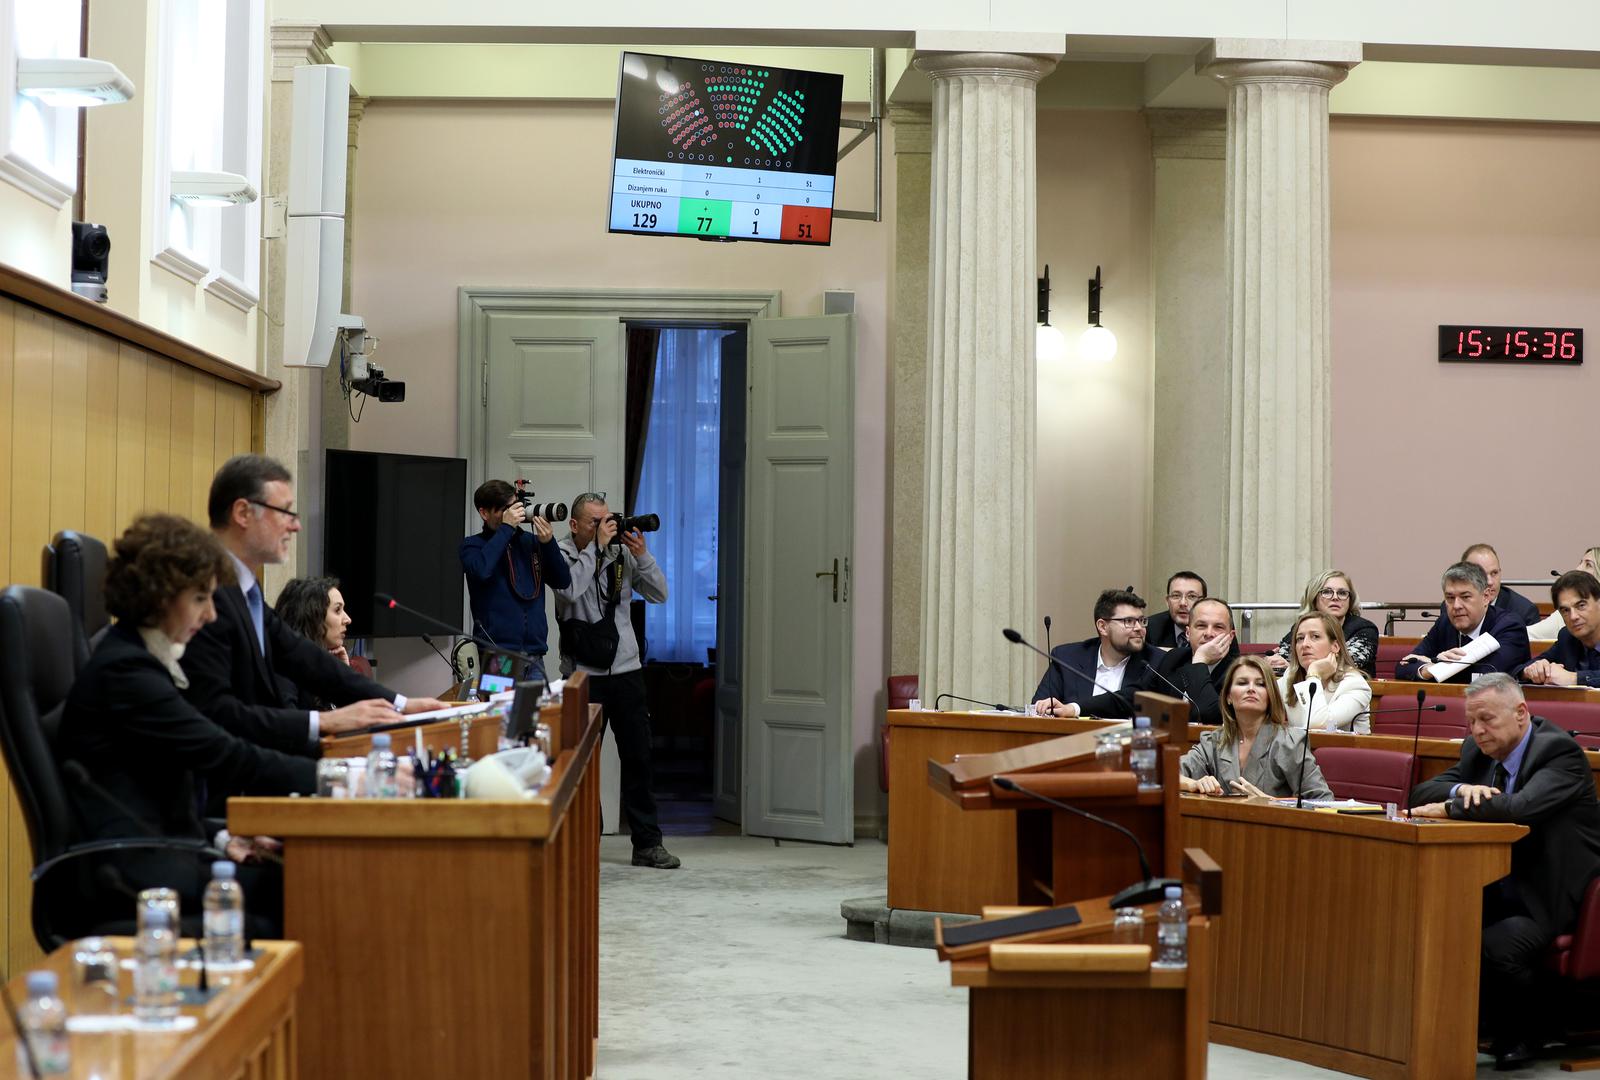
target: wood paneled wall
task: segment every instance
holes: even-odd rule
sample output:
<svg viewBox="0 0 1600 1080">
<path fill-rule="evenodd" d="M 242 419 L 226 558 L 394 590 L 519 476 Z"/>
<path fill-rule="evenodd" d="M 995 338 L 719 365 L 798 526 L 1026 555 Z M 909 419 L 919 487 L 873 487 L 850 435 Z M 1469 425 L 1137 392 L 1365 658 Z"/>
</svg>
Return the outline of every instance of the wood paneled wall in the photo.
<svg viewBox="0 0 1600 1080">
<path fill-rule="evenodd" d="M 109 542 L 140 512 L 160 510 L 185 514 L 204 524 L 210 476 L 227 457 L 261 446 L 260 396 L 252 390 L 40 308 L 0 295 L 0 580 L 6 583 L 41 585 L 41 550 L 56 532 L 70 527 Z M 7 977 L 40 956 L 30 928 L 29 835 L 7 776 L 3 827 L 4 917 L 0 921 L 0 953 Z"/>
</svg>

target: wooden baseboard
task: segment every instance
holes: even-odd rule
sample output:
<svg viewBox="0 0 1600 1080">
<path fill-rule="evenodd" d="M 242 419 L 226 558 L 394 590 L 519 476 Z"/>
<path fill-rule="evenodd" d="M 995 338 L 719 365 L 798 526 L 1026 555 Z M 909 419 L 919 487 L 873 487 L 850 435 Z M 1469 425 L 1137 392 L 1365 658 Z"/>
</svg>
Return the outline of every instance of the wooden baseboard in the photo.
<svg viewBox="0 0 1600 1080">
<path fill-rule="evenodd" d="M 1403 1063 L 1353 1052 L 1330 1046 L 1212 1022 L 1209 1026 L 1209 1041 L 1254 1052 L 1300 1061 L 1307 1064 L 1376 1080 L 1403 1080 L 1408 1074 Z"/>
</svg>

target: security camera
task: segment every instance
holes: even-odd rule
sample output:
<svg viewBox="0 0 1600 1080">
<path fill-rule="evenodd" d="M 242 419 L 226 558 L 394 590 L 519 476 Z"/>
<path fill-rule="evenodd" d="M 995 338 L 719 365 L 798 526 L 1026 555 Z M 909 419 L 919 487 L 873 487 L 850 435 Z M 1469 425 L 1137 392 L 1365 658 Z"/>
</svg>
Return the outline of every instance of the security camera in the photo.
<svg viewBox="0 0 1600 1080">
<path fill-rule="evenodd" d="M 378 339 L 368 334 L 362 316 L 341 315 L 338 332 L 343 356 L 341 368 L 344 379 L 351 390 L 367 395 L 382 403 L 396 403 L 405 401 L 405 381 L 388 379 L 381 368 L 370 362 L 369 356 L 377 347 Z"/>
</svg>

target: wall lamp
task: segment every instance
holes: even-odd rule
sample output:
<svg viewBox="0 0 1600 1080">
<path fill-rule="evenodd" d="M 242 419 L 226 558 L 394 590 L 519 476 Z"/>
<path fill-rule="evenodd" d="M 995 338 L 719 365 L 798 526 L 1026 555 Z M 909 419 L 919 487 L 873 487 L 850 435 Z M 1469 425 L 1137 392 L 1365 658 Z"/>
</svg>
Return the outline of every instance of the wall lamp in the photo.
<svg viewBox="0 0 1600 1080">
<path fill-rule="evenodd" d="M 1088 280 L 1088 320 L 1090 324 L 1079 339 L 1079 356 L 1085 360 L 1096 363 L 1108 362 L 1115 356 L 1117 349 L 1117 340 L 1111 331 L 1100 324 L 1101 312 L 1101 267 L 1097 266 L 1095 276 Z"/>
<path fill-rule="evenodd" d="M 224 205 L 247 204 L 256 201 L 257 192 L 245 177 L 234 173 L 198 171 L 175 171 L 171 174 L 170 187 L 172 200 L 194 205 Z"/>
<path fill-rule="evenodd" d="M 18 63 L 17 90 L 49 106 L 72 108 L 124 102 L 133 98 L 135 91 L 133 83 L 112 63 L 90 58 L 64 57 L 60 58 L 19 58 Z"/>
<path fill-rule="evenodd" d="M 1066 351 L 1066 340 L 1061 331 L 1049 323 L 1049 305 L 1050 285 L 1049 268 L 1047 263 L 1043 276 L 1037 279 L 1037 304 L 1036 355 L 1039 360 L 1052 363 L 1059 362 L 1064 358 Z"/>
</svg>

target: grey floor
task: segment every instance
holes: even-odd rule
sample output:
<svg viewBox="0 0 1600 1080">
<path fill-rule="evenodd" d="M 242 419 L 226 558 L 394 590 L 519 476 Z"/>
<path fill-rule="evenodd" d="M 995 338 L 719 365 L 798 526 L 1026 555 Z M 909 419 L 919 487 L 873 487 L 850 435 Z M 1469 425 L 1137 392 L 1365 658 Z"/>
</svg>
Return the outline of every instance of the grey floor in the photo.
<svg viewBox="0 0 1600 1080">
<path fill-rule="evenodd" d="M 847 941 L 839 901 L 885 891 L 886 848 L 876 841 L 838 848 L 714 834 L 668 836 L 667 845 L 685 864 L 678 872 L 632 869 L 626 836 L 603 838 L 601 873 L 601 1007 L 599 1080 L 675 1080 L 692 1077 L 779 1080 L 881 1080 L 888 1077 L 959 1080 L 966 1075 L 965 992 L 948 986 L 948 972 L 932 951 Z M 1345 1075 L 1213 1044 L 1208 1075 L 1229 1080 L 1293 1080 Z M 1481 1058 L 1479 1076 L 1541 1076 L 1558 1074 L 1555 1061 L 1515 1074 L 1498 1074 Z"/>
</svg>

